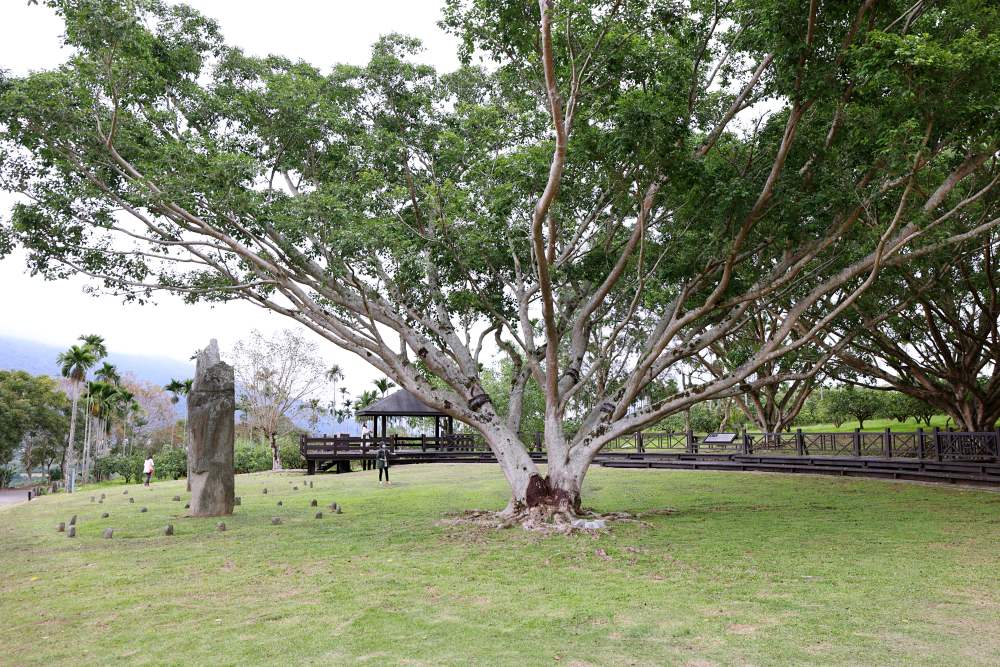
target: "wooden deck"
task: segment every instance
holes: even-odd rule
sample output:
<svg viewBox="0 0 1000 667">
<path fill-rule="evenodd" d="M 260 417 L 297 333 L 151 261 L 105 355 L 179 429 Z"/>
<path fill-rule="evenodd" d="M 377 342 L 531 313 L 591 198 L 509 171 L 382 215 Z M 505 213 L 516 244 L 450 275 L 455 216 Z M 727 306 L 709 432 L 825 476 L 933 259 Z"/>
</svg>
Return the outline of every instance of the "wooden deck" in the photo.
<svg viewBox="0 0 1000 667">
<path fill-rule="evenodd" d="M 884 478 L 1000 487 L 1000 459 L 994 452 L 1000 441 L 982 441 L 982 448 L 952 457 L 943 456 L 941 443 L 925 448 L 908 435 L 906 443 L 914 448 L 892 447 L 897 442 L 891 437 L 879 442 L 871 439 L 870 446 L 854 434 L 844 434 L 852 440 L 847 447 L 837 447 L 835 455 L 820 445 L 820 436 L 792 438 L 788 447 L 779 447 L 780 442 L 768 444 L 745 435 L 740 441 L 729 447 L 718 447 L 685 441 L 678 446 L 652 450 L 648 446 L 608 448 L 598 455 L 594 463 L 606 467 L 778 472 Z M 373 438 L 347 437 L 301 437 L 300 450 L 306 461 L 309 474 L 325 471 L 350 472 L 352 461 L 360 462 L 363 470 L 373 468 L 376 451 L 384 444 L 389 448 L 391 465 L 430 463 L 495 463 L 495 456 L 482 442 L 469 434 L 413 437 L 394 436 Z M 539 446 L 529 453 L 537 463 L 546 463 L 546 453 Z"/>
</svg>

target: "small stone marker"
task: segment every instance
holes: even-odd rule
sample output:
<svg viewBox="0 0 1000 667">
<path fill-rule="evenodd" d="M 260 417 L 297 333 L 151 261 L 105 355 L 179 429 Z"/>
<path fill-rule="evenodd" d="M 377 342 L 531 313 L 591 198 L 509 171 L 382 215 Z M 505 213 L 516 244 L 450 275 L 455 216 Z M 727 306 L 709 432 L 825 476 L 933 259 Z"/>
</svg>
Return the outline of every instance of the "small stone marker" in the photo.
<svg viewBox="0 0 1000 667">
<path fill-rule="evenodd" d="M 184 507 L 186 508 L 184 509 L 189 509 L 190 505 L 189 503 L 186 503 Z"/>
<path fill-rule="evenodd" d="M 298 490 L 298 486 L 293 486 L 293 490 L 297 490 L 296 491 Z"/>
<path fill-rule="evenodd" d="M 181 500 L 180 496 L 176 496 L 176 494 L 172 499 L 172 501 L 179 501 Z"/>
<path fill-rule="evenodd" d="M 112 539 L 113 535 L 113 531 L 114 532 L 112 528 L 106 528 L 103 532 L 103 538 L 106 539 Z"/>
<path fill-rule="evenodd" d="M 283 501 L 278 501 L 277 504 L 277 506 L 283 506 Z"/>
<path fill-rule="evenodd" d="M 311 480 L 309 483 L 309 488 L 313 488 L 313 483 Z"/>
<path fill-rule="evenodd" d="M 69 523 L 70 526 L 75 526 L 77 521 L 77 515 L 73 515 L 70 520 Z"/>
<path fill-rule="evenodd" d="M 264 488 L 263 488 L 262 492 L 263 494 L 267 494 L 267 492 L 268 492 L 266 487 Z"/>
<path fill-rule="evenodd" d="M 96 498 L 95 496 L 91 496 L 90 498 L 90 502 L 92 503 L 96 502 Z"/>
<path fill-rule="evenodd" d="M 216 526 L 216 530 L 219 532 L 223 532 L 226 531 L 226 524 L 223 522 L 219 522 Z"/>
<path fill-rule="evenodd" d="M 312 507 L 316 507 L 318 506 L 318 502 L 316 499 L 312 499 L 310 505 Z"/>
<path fill-rule="evenodd" d="M 323 517 L 323 513 L 321 512 L 317 512 L 315 515 L 315 519 L 322 519 Z"/>
<path fill-rule="evenodd" d="M 234 498 L 234 506 L 240 506 L 241 504 L 241 497 L 238 497 L 238 496 Z"/>
<path fill-rule="evenodd" d="M 109 518 L 109 513 L 105 512 L 103 514 L 102 512 L 101 518 Z"/>
<path fill-rule="evenodd" d="M 106 496 L 105 493 L 101 493 L 100 498 L 101 500 L 105 499 Z"/>
<path fill-rule="evenodd" d="M 76 534 L 76 527 L 74 526 L 70 526 L 67 532 L 67 536 L 71 538 L 75 538 Z"/>
<path fill-rule="evenodd" d="M 148 510 L 148 508 L 146 507 L 142 507 L 140 510 L 141 513 L 146 513 Z"/>
<path fill-rule="evenodd" d="M 274 525 L 278 525 L 282 523 L 282 521 L 280 517 L 275 516 L 271 518 L 271 524 Z"/>
<path fill-rule="evenodd" d="M 341 514 L 342 512 L 342 510 L 340 506 L 338 505 L 335 511 L 336 514 Z"/>
<path fill-rule="evenodd" d="M 128 495 L 128 490 L 123 490 L 123 495 Z"/>
<path fill-rule="evenodd" d="M 335 502 L 334 502 L 329 505 L 329 509 L 332 511 L 336 511 L 338 508 L 338 504 Z"/>
<path fill-rule="evenodd" d="M 135 500 L 134 498 L 130 497 L 129 500 L 130 504 L 134 504 Z"/>
<path fill-rule="evenodd" d="M 60 522 L 57 526 L 57 532 L 65 532 L 65 527 L 66 527 L 64 522 Z"/>
<path fill-rule="evenodd" d="M 172 524 L 169 524 L 164 528 L 163 533 L 166 536 L 170 536 L 174 535 L 174 528 Z"/>
</svg>

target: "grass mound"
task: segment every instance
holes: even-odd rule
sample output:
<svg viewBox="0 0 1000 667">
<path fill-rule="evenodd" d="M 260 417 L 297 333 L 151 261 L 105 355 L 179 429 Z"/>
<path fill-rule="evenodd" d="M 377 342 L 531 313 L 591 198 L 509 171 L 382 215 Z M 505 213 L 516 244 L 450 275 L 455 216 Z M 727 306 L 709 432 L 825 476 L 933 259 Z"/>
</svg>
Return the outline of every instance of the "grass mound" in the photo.
<svg viewBox="0 0 1000 667">
<path fill-rule="evenodd" d="M 298 473 L 241 475 L 236 484 L 242 503 L 220 533 L 217 519 L 184 518 L 184 481 L 84 489 L 73 496 L 57 495 L 0 510 L 0 597 L 4 619 L 0 664 L 107 664 L 116 660 L 157 664 L 355 664 L 664 664 L 1000 664 L 1000 493 L 853 479 L 760 474 L 594 469 L 585 484 L 584 503 L 600 512 L 625 511 L 640 517 L 602 533 L 546 536 L 519 530 L 477 530 L 445 520 L 467 509 L 504 507 L 507 491 L 496 467 L 485 465 L 429 465 L 393 468 L 393 487 L 378 487 L 374 472 L 307 477 Z M 75 539 L 55 530 L 78 514 Z M 335 501 L 344 513 L 328 511 Z"/>
</svg>

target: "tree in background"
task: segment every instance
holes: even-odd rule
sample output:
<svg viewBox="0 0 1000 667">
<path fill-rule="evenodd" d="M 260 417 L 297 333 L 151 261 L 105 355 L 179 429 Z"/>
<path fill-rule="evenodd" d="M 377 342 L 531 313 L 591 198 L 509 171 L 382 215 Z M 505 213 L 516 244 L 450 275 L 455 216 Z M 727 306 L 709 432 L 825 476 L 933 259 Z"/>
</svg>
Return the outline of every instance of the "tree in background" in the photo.
<svg viewBox="0 0 1000 667">
<path fill-rule="evenodd" d="M 834 324 L 840 337 L 851 337 L 854 341 L 837 354 L 844 367 L 840 375 L 853 383 L 901 392 L 951 417 L 962 430 L 977 432 L 992 431 L 1000 418 L 1000 269 L 997 263 L 1000 234 L 994 232 L 946 253 L 939 253 L 888 272 L 877 288 L 863 297 L 847 318 Z M 872 312 L 885 313 L 877 327 L 870 323 Z"/>
<path fill-rule="evenodd" d="M 925 402 L 906 394 L 895 391 L 889 391 L 883 398 L 883 408 L 886 414 L 901 423 L 906 423 L 910 418 L 929 427 L 935 412 L 934 408 Z"/>
<path fill-rule="evenodd" d="M 361 394 L 354 400 L 353 405 L 354 412 L 356 417 L 356 413 L 370 406 L 379 400 L 379 395 L 373 390 L 363 390 Z"/>
<path fill-rule="evenodd" d="M 123 441 L 129 449 L 133 449 L 137 441 L 151 439 L 156 433 L 163 433 L 166 440 L 165 432 L 176 425 L 176 415 L 171 396 L 158 384 L 140 380 L 126 372 L 121 384 L 134 396 L 134 405 L 127 415 L 123 428 Z"/>
<path fill-rule="evenodd" d="M 349 397 L 349 391 L 346 386 L 339 389 L 341 396 L 341 405 L 334 413 L 337 419 L 338 423 L 341 423 L 350 415 L 351 409 Z"/>
<path fill-rule="evenodd" d="M 186 396 L 190 389 L 192 380 L 181 381 L 174 378 L 163 388 L 171 394 L 171 402 L 176 405 L 179 401 L 181 396 Z M 174 413 L 171 423 L 170 444 L 172 448 L 175 444 L 176 416 Z"/>
<path fill-rule="evenodd" d="M 332 389 L 333 399 L 330 404 L 330 413 L 335 415 L 338 414 L 338 403 L 337 383 L 345 378 L 342 367 L 338 364 L 333 364 L 328 370 L 326 374 L 326 380 L 332 384 Z"/>
<path fill-rule="evenodd" d="M 111 424 L 110 415 L 117 407 L 118 398 L 115 394 L 121 380 L 117 368 L 109 362 L 104 362 L 102 366 L 95 371 L 94 376 L 99 382 L 89 382 L 87 386 L 86 407 L 87 420 L 85 426 L 83 468 L 83 479 L 85 483 L 90 481 L 90 469 L 95 456 L 93 452 L 95 437 L 99 443 L 106 443 Z M 95 335 L 80 338 L 95 351 L 99 360 L 107 354 L 103 338 Z"/>
<path fill-rule="evenodd" d="M 66 449 L 67 433 L 71 417 L 71 403 L 55 380 L 46 376 L 34 376 L 22 371 L 0 371 L 0 467 L 12 461 L 19 448 L 21 461 L 30 478 L 32 468 L 53 461 Z"/>
<path fill-rule="evenodd" d="M 308 402 L 325 384 L 327 369 L 319 355 L 317 344 L 307 340 L 300 332 L 285 330 L 268 338 L 255 329 L 248 338 L 240 341 L 234 346 L 232 358 L 235 372 L 239 403 L 251 427 L 261 431 L 269 442 L 272 452 L 272 469 L 281 470 L 282 464 L 277 439 L 293 430 L 295 418 L 307 416 Z"/>
<path fill-rule="evenodd" d="M 811 343 L 792 352 L 766 361 L 748 377 L 744 393 L 734 395 L 732 399 L 741 412 L 763 433 L 775 433 L 789 429 L 821 380 L 823 367 L 832 355 L 818 353 Z M 748 312 L 745 324 L 714 343 L 695 357 L 699 365 L 706 370 L 717 380 L 735 372 L 756 354 L 785 322 L 787 314 L 772 306 L 768 308 L 754 308 Z M 787 381 L 775 383 L 756 381 L 770 377 L 787 377 Z"/>
<path fill-rule="evenodd" d="M 374 384 L 376 388 L 380 393 L 383 398 L 387 395 L 390 389 L 391 389 L 397 386 L 387 378 L 380 378 L 376 380 L 375 379 Z"/>
<path fill-rule="evenodd" d="M 859 428 L 863 429 L 866 420 L 885 414 L 886 410 L 883 393 L 873 389 L 859 388 L 851 386 L 841 388 L 827 389 L 823 399 L 825 416 L 838 427 L 850 416 L 858 421 Z"/>
<path fill-rule="evenodd" d="M 75 448 L 75 440 L 78 404 L 82 387 L 85 381 L 88 370 L 97 362 L 97 358 L 92 349 L 86 346 L 72 345 L 67 351 L 59 354 L 57 360 L 60 367 L 61 375 L 70 381 L 72 402 L 68 441 L 62 471 L 62 475 L 65 482 L 67 491 L 71 493 L 75 490 L 76 471 Z"/>
<path fill-rule="evenodd" d="M 225 44 L 216 24 L 187 7 L 154 0 L 49 0 L 65 22 L 70 61 L 57 70 L 4 79 L 0 96 L 0 185 L 26 195 L 0 233 L 0 247 L 25 246 L 32 269 L 56 278 L 70 271 L 97 278 L 105 288 L 142 300 L 158 289 L 216 300 L 239 298 L 283 314 L 366 361 L 426 403 L 478 429 L 496 455 L 511 489 L 507 519 L 568 518 L 580 507 L 581 485 L 593 459 L 606 444 L 708 400 L 736 396 L 751 387 L 790 382 L 812 369 L 764 376 L 762 365 L 810 344 L 829 322 L 843 314 L 885 269 L 969 238 L 1000 224 L 988 194 L 995 188 L 999 138 L 992 110 L 1000 107 L 1000 14 L 987 0 L 957 3 L 756 1 L 697 5 L 611 0 L 447 1 L 443 25 L 461 38 L 464 68 L 442 75 L 413 59 L 419 44 L 398 35 L 379 40 L 366 67 L 336 66 L 330 73 L 281 57 L 256 58 Z M 492 334 L 525 366 L 545 395 L 544 439 L 549 463 L 544 477 L 515 430 L 498 415 L 479 377 L 485 340 Z M 782 316 L 767 339 L 738 367 L 648 403 L 648 389 L 745 324 L 752 309 L 774 302 Z M 477 56 L 491 63 L 489 69 L 471 66 Z"/>
</svg>

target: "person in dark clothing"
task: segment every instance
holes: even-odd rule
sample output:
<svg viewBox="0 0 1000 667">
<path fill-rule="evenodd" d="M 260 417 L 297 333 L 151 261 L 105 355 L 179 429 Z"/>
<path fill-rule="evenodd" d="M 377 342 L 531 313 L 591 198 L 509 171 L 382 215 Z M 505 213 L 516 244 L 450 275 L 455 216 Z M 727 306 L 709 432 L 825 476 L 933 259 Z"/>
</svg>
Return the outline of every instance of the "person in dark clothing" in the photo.
<svg viewBox="0 0 1000 667">
<path fill-rule="evenodd" d="M 377 451 L 376 454 L 376 466 L 379 471 L 379 481 L 380 485 L 383 485 L 383 473 L 384 475 L 384 484 L 391 485 L 389 478 L 389 450 L 384 442 Z"/>
</svg>

